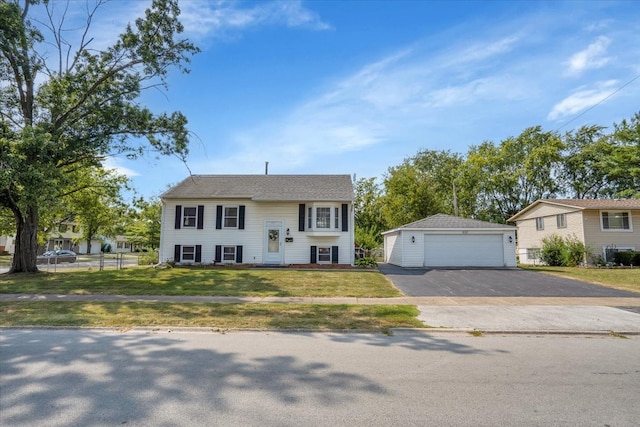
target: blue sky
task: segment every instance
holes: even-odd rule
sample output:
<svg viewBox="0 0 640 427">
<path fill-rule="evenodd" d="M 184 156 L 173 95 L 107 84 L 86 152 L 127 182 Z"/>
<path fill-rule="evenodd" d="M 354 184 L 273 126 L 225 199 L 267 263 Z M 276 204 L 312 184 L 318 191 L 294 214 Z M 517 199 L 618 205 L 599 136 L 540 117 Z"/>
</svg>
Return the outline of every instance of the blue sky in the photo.
<svg viewBox="0 0 640 427">
<path fill-rule="evenodd" d="M 587 124 L 610 126 L 640 110 L 640 3 L 633 1 L 576 2 L 510 1 L 195 1 L 181 2 L 187 37 L 203 50 L 192 61 L 190 74 L 171 73 L 168 92 L 148 92 L 142 101 L 158 112 L 180 110 L 187 116 L 193 136 L 187 165 L 193 174 L 262 174 L 267 160 L 270 174 L 336 173 L 381 178 L 387 170 L 423 149 L 446 149 L 464 154 L 470 146 L 489 140 L 497 142 L 538 124 L 546 130 L 566 131 Z M 186 177 L 190 171 L 175 158 L 129 160 L 113 158 L 107 164 L 129 174 L 137 191 L 146 196 L 156 195 Z M 107 43 L 114 30 L 141 13 L 147 3 L 115 1 L 96 20 L 96 45 Z"/>
</svg>

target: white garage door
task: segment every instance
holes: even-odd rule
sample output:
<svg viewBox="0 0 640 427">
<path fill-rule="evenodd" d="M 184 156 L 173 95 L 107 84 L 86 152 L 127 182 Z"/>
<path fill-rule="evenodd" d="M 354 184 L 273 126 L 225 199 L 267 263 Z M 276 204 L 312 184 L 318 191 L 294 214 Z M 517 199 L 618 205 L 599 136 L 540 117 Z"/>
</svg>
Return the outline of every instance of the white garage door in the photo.
<svg viewBox="0 0 640 427">
<path fill-rule="evenodd" d="M 425 259 L 424 257 L 425 266 L 468 266 L 491 267 L 500 267 L 504 266 L 504 262 L 503 241 L 502 234 L 482 235 L 475 235 L 461 234 L 453 235 L 435 235 L 425 234 Z"/>
</svg>

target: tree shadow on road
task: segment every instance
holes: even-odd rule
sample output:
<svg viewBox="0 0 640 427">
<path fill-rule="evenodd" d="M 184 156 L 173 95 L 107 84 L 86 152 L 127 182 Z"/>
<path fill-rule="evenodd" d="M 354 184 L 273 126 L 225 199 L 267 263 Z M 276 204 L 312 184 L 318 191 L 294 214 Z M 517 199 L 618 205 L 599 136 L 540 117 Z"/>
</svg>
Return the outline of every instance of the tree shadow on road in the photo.
<svg viewBox="0 0 640 427">
<path fill-rule="evenodd" d="M 343 343 L 353 343 L 355 342 L 378 347 L 386 347 L 397 346 L 408 349 L 418 351 L 436 351 L 453 353 L 458 354 L 483 354 L 488 355 L 508 352 L 501 350 L 495 350 L 490 352 L 425 332 L 419 331 L 412 331 L 408 332 L 400 331 L 394 331 L 391 335 L 381 334 L 337 334 L 331 335 L 332 341 Z"/>
<path fill-rule="evenodd" d="M 364 376 L 345 373 L 326 363 L 307 363 L 291 356 L 251 358 L 241 353 L 220 351 L 226 341 L 221 336 L 215 349 L 204 341 L 189 348 L 176 336 L 144 334 L 124 334 L 113 331 L 58 331 L 36 330 L 30 332 L 5 330 L 0 337 L 0 377 L 2 381 L 2 392 L 0 396 L 0 411 L 4 425 L 202 425 L 216 422 L 206 417 L 212 414 L 236 411 L 243 416 L 237 420 L 249 424 L 278 424 L 277 420 L 270 420 L 264 408 L 270 406 L 341 406 L 353 404 L 358 394 L 384 395 L 388 392 L 377 382 Z M 256 406 L 238 408 L 238 395 L 255 397 Z M 180 411 L 171 410 L 178 403 Z"/>
</svg>

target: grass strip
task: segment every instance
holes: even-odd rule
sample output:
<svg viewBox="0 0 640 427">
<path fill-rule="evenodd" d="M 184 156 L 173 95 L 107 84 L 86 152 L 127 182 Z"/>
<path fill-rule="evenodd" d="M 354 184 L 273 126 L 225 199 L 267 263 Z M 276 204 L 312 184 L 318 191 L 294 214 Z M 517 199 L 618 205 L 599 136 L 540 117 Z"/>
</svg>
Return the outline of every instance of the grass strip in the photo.
<svg viewBox="0 0 640 427">
<path fill-rule="evenodd" d="M 520 268 L 531 271 L 549 274 L 561 277 L 573 279 L 600 285 L 617 289 L 640 293 L 640 268 L 604 268 L 588 267 L 590 268 L 577 267 L 523 266 L 521 264 Z"/>
<path fill-rule="evenodd" d="M 396 327 L 426 327 L 417 318 L 419 311 L 415 306 L 407 305 L 328 305 L 306 304 L 238 304 L 190 303 L 103 302 L 2 302 L 0 306 L 0 326 L 65 326 L 88 327 L 114 327 L 123 328 L 139 326 L 176 327 L 244 328 L 267 329 L 308 329 L 317 330 L 340 329 L 356 329 L 383 330 Z"/>
<path fill-rule="evenodd" d="M 394 297 L 403 295 L 378 271 L 347 270 L 335 271 L 232 269 L 199 269 L 179 268 L 167 269 L 133 268 L 116 271 L 82 271 L 51 273 L 0 275 L 0 293 L 36 293 L 81 294 L 141 295 L 204 296 L 239 296 L 340 297 Z"/>
</svg>

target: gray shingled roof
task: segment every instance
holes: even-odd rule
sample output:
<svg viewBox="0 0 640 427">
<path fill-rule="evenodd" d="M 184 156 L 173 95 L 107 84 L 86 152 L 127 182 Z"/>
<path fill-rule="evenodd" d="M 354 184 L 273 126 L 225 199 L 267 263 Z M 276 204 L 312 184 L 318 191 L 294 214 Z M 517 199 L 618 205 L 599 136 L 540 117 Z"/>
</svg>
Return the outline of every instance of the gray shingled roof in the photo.
<svg viewBox="0 0 640 427">
<path fill-rule="evenodd" d="M 540 202 L 545 202 L 569 205 L 589 209 L 640 209 L 640 199 L 545 199 Z"/>
<path fill-rule="evenodd" d="M 354 198 L 352 181 L 350 175 L 192 175 L 160 196 L 164 199 L 199 199 L 222 198 L 237 198 L 250 199 L 256 201 L 332 201 L 351 202 Z"/>
<path fill-rule="evenodd" d="M 640 199 L 539 199 L 523 209 L 509 219 L 510 222 L 514 222 L 521 216 L 535 206 L 541 203 L 569 206 L 577 208 L 581 210 L 588 209 L 640 209 Z"/>
<path fill-rule="evenodd" d="M 503 224 L 499 224 L 472 219 L 459 217 L 443 214 L 436 214 L 420 220 L 398 227 L 394 230 L 407 229 L 516 229 L 516 227 Z"/>
</svg>

